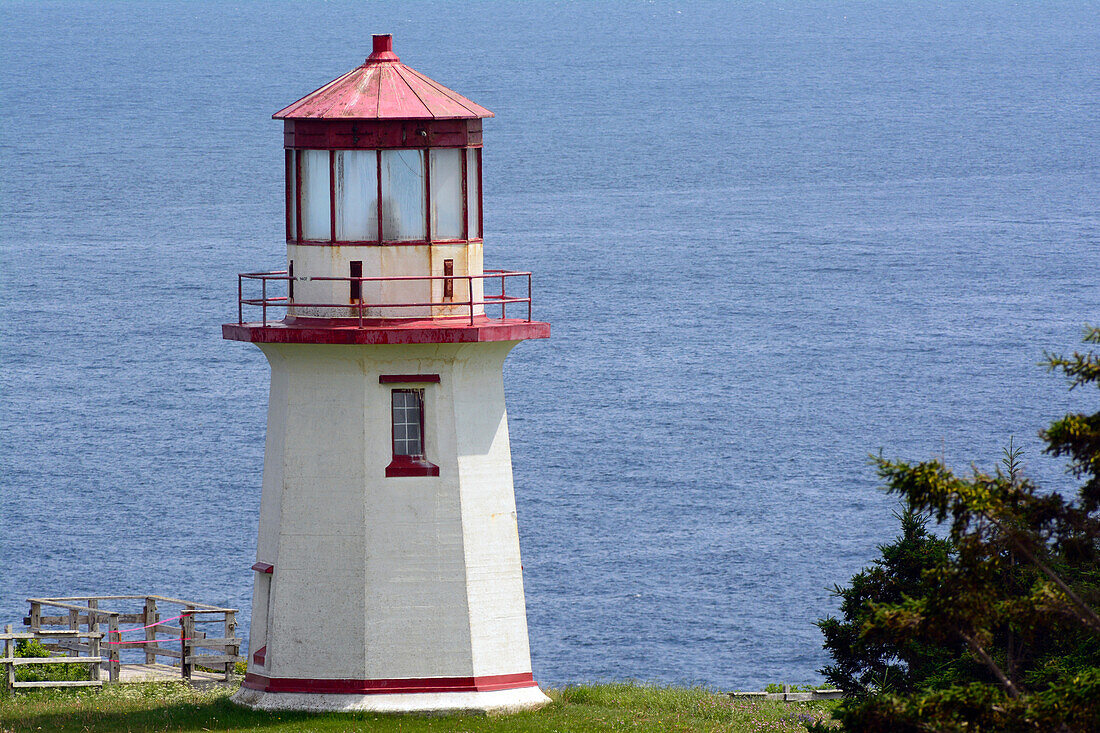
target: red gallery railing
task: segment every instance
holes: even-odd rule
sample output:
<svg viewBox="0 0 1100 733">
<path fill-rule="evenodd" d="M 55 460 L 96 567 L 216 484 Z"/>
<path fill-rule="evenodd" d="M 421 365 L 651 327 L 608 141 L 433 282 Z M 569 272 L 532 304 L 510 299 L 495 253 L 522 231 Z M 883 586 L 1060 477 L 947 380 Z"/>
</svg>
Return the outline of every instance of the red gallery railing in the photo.
<svg viewBox="0 0 1100 733">
<path fill-rule="evenodd" d="M 400 276 L 376 277 L 323 277 L 291 276 L 285 271 L 242 273 L 238 275 L 238 323 L 244 325 L 244 306 L 253 306 L 262 308 L 262 325 L 268 327 L 268 307 L 301 308 L 355 310 L 357 326 L 362 329 L 373 316 L 364 316 L 364 311 L 417 307 L 447 307 L 468 309 L 468 318 L 471 325 L 475 324 L 475 310 L 477 306 L 487 307 L 500 306 L 502 320 L 506 319 L 508 303 L 527 303 L 526 322 L 532 322 L 531 272 L 486 270 L 482 275 Z M 363 283 L 389 283 L 407 281 L 466 281 L 469 295 L 468 300 L 444 300 L 420 302 L 391 302 L 371 303 L 360 297 L 337 303 L 306 302 L 285 296 L 268 296 L 268 281 L 283 282 L 318 282 L 322 281 L 359 283 L 359 292 L 363 292 Z M 474 280 L 499 280 L 500 292 L 493 294 L 483 294 L 482 299 L 474 300 Z M 506 293 L 508 279 L 526 280 L 527 293 L 524 298 Z M 261 284 L 260 298 L 245 298 L 244 293 L 244 280 L 258 280 Z M 394 316 L 394 318 L 406 318 L 409 316 Z"/>
</svg>

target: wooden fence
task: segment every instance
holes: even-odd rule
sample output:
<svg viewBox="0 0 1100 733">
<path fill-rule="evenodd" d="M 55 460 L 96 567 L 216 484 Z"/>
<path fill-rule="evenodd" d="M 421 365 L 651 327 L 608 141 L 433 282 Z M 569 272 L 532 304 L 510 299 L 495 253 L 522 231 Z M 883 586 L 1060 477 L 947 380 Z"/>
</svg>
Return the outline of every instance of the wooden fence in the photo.
<svg viewBox="0 0 1100 733">
<path fill-rule="evenodd" d="M 0 635 L 0 639 L 3 643 L 4 654 L 0 659 L 0 670 L 4 670 L 4 686 L 9 690 L 16 688 L 99 686 L 103 685 L 101 666 L 105 660 L 100 654 L 101 632 L 81 632 L 77 630 L 40 630 L 36 632 L 13 632 L 12 624 L 8 624 Z M 90 680 L 22 681 L 16 680 L 16 667 L 34 664 L 74 664 L 87 665 L 90 669 Z M 77 643 L 84 639 L 88 642 L 80 646 L 89 652 L 89 656 L 51 657 L 15 657 L 15 642 L 25 639 L 36 640 L 40 643 L 47 642 L 68 641 Z"/>
<path fill-rule="evenodd" d="M 225 680 L 229 680 L 236 663 L 244 658 L 239 655 L 241 640 L 236 637 L 236 610 L 156 595 L 127 595 L 27 599 L 31 610 L 24 622 L 32 634 L 39 634 L 44 646 L 52 650 L 67 653 L 75 660 L 81 652 L 91 653 L 93 645 L 90 634 L 98 634 L 95 640 L 96 657 L 104 650 L 109 682 L 119 682 L 122 675 L 121 654 L 131 651 L 139 657 L 143 656 L 146 665 L 155 665 L 158 657 L 167 657 L 178 667 L 181 679 L 191 679 L 195 666 L 221 671 Z M 133 612 L 110 610 L 105 606 L 136 605 L 139 600 L 142 608 Z M 87 627 L 87 634 L 60 634 L 44 627 L 64 626 L 66 632 L 79 632 L 82 627 Z M 220 634 L 210 635 L 198 627 L 215 625 Z M 102 626 L 106 626 L 106 640 L 100 641 Z M 59 614 L 46 614 L 43 609 L 64 611 Z M 122 624 L 141 624 L 133 628 L 122 628 Z M 164 618 L 162 611 L 171 614 Z"/>
</svg>

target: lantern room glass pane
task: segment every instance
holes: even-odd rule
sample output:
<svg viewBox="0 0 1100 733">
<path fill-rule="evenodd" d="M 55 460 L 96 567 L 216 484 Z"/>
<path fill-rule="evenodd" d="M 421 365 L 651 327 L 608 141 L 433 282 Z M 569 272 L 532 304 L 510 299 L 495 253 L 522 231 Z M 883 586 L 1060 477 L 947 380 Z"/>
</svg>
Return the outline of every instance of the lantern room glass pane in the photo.
<svg viewBox="0 0 1100 733">
<path fill-rule="evenodd" d="M 288 150 L 286 154 L 286 173 L 287 179 L 286 184 L 287 196 L 287 222 L 288 228 L 287 239 L 296 239 L 297 235 L 296 208 L 297 210 L 296 187 L 296 151 L 292 150 Z"/>
<path fill-rule="evenodd" d="M 383 150 L 381 160 L 383 239 L 387 241 L 426 241 L 424 158 L 423 150 Z"/>
<path fill-rule="evenodd" d="M 376 151 L 343 150 L 336 151 L 334 165 L 335 181 L 337 241 L 376 241 L 378 236 L 377 223 L 377 160 Z"/>
<path fill-rule="evenodd" d="M 466 150 L 467 162 L 467 186 L 466 184 L 468 203 L 467 209 L 468 221 L 468 236 L 472 239 L 481 238 L 480 223 L 480 192 L 479 149 L 469 148 Z"/>
<path fill-rule="evenodd" d="M 304 240 L 329 240 L 331 236 L 329 170 L 329 150 L 303 150 L 301 156 L 301 180 L 302 184 L 301 199 L 302 234 Z"/>
<path fill-rule="evenodd" d="M 432 228 L 433 239 L 463 239 L 462 204 L 462 149 L 431 149 L 430 154 Z"/>
</svg>

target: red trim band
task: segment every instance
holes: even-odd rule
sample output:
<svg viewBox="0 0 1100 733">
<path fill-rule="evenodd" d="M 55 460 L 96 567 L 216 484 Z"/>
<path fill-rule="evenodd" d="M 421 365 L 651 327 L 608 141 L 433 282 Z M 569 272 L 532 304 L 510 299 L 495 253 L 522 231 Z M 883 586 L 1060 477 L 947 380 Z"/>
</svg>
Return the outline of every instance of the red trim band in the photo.
<svg viewBox="0 0 1100 733">
<path fill-rule="evenodd" d="M 353 679 L 328 679 L 274 678 L 248 673 L 242 683 L 242 687 L 267 692 L 286 693 L 342 694 L 432 693 L 447 692 L 479 692 L 523 688 L 537 686 L 531 673 L 526 673 L 470 677 L 445 677 L 361 680 Z"/>
<path fill-rule="evenodd" d="M 440 374 L 384 374 L 379 376 L 379 384 L 402 383 L 440 383 Z"/>
<path fill-rule="evenodd" d="M 317 326 L 308 325 L 308 320 L 292 323 L 269 321 L 266 327 L 261 323 L 223 324 L 222 333 L 224 339 L 260 343 L 359 344 L 467 343 L 507 341 L 547 338 L 551 335 L 549 323 L 513 319 L 505 320 L 492 320 L 479 317 L 476 325 L 471 326 L 461 318 L 448 321 L 427 319 L 414 321 L 402 326 L 368 326 L 358 329 L 353 322 L 346 325 L 328 326 L 320 319 Z"/>
</svg>

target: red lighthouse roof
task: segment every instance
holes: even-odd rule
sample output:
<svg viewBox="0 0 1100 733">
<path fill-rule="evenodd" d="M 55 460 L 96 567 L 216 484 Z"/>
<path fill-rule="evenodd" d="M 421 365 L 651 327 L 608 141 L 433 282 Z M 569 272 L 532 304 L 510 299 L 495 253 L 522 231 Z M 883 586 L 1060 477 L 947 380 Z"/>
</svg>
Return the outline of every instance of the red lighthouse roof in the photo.
<svg viewBox="0 0 1100 733">
<path fill-rule="evenodd" d="M 363 119 L 476 119 L 494 117 L 492 112 L 421 74 L 401 62 L 392 50 L 392 35 L 373 36 L 373 51 L 364 63 L 274 114 L 273 119 L 325 119 L 340 120 Z"/>
</svg>

